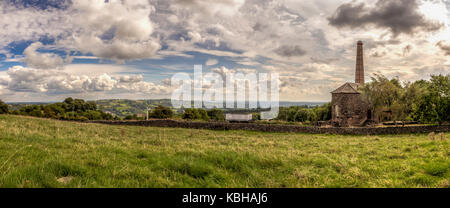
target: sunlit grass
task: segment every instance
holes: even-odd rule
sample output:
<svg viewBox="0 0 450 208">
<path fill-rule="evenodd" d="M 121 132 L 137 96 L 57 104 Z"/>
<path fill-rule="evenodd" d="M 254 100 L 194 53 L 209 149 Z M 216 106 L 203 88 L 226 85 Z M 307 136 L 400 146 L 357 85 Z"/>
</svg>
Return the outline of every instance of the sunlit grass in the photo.
<svg viewBox="0 0 450 208">
<path fill-rule="evenodd" d="M 446 187 L 450 187 L 450 166 L 448 141 L 437 140 L 431 141 L 426 134 L 407 135 L 353 136 L 255 132 L 249 131 L 220 131 L 124 126 L 112 126 L 96 124 L 87 124 L 25 117 L 0 115 L 0 187 Z"/>
</svg>

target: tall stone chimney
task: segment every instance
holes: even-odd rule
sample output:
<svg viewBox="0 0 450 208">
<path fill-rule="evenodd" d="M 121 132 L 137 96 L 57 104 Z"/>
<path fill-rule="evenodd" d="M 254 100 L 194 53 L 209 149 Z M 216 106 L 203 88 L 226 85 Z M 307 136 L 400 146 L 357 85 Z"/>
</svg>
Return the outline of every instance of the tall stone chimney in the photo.
<svg viewBox="0 0 450 208">
<path fill-rule="evenodd" d="M 364 70 L 363 53 L 363 45 L 362 41 L 358 41 L 357 46 L 357 53 L 356 68 L 355 79 L 355 83 L 362 84 L 366 83 L 365 82 L 364 77 Z"/>
</svg>

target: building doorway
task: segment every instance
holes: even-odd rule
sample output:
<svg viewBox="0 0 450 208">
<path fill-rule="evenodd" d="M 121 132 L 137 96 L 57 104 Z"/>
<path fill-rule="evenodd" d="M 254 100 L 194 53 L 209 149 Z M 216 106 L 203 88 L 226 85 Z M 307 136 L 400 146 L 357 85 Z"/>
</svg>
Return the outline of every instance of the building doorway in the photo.
<svg viewBox="0 0 450 208">
<path fill-rule="evenodd" d="M 367 120 L 372 120 L 372 110 L 369 109 L 367 112 Z"/>
</svg>

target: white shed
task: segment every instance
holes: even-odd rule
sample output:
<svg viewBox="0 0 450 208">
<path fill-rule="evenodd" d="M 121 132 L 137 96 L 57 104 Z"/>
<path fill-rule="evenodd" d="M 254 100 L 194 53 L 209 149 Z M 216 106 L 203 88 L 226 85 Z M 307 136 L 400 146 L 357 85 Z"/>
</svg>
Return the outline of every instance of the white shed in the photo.
<svg viewBox="0 0 450 208">
<path fill-rule="evenodd" d="M 247 122 L 252 120 L 252 114 L 226 114 L 226 119 L 227 121 L 242 122 Z"/>
</svg>

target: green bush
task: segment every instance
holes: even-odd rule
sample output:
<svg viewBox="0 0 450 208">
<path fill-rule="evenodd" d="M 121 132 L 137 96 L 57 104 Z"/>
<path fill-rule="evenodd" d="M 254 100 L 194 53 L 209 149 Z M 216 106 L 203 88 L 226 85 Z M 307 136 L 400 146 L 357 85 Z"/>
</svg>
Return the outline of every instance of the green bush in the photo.
<svg viewBox="0 0 450 208">
<path fill-rule="evenodd" d="M 182 116 L 183 119 L 193 120 L 198 119 L 202 118 L 201 117 L 201 116 L 198 110 L 193 108 L 187 108 L 189 109 L 185 109 L 185 111 Z"/>
<path fill-rule="evenodd" d="M 319 106 L 312 108 L 308 108 L 308 106 L 300 106 L 282 107 L 279 109 L 279 113 L 277 119 L 278 120 L 292 122 L 306 122 L 325 121 L 330 120 L 332 116 L 331 113 L 331 103 L 328 103 L 321 106 Z"/>
<path fill-rule="evenodd" d="M 207 111 L 208 117 L 212 120 L 219 121 L 223 121 L 225 120 L 225 116 L 223 111 L 219 109 L 214 108 L 214 109 L 209 110 Z"/>
<path fill-rule="evenodd" d="M 134 115 L 129 115 L 124 118 L 124 120 L 144 120 L 144 118 L 138 117 L 137 114 L 132 114 Z"/>
<path fill-rule="evenodd" d="M 198 112 L 200 116 L 199 120 L 200 119 L 205 121 L 209 121 L 210 119 L 206 110 L 202 109 L 198 109 Z"/>
<path fill-rule="evenodd" d="M 184 119 L 191 120 L 200 120 L 209 121 L 210 119 L 210 118 L 207 111 L 203 109 L 187 108 L 182 115 L 183 120 Z"/>
<path fill-rule="evenodd" d="M 8 105 L 4 103 L 4 102 L 0 100 L 0 114 L 5 114 L 9 113 L 8 106 Z"/>
<path fill-rule="evenodd" d="M 163 119 L 167 119 L 173 117 L 173 112 L 170 108 L 159 105 L 154 109 L 151 111 L 150 116 L 152 118 Z"/>
<path fill-rule="evenodd" d="M 298 110 L 295 114 L 294 120 L 292 121 L 300 122 L 304 122 L 308 120 L 309 110 L 307 109 L 301 108 L 303 109 Z"/>
</svg>

